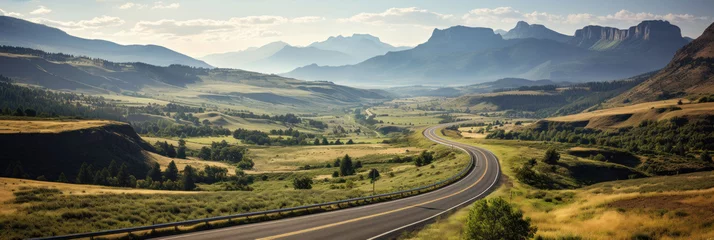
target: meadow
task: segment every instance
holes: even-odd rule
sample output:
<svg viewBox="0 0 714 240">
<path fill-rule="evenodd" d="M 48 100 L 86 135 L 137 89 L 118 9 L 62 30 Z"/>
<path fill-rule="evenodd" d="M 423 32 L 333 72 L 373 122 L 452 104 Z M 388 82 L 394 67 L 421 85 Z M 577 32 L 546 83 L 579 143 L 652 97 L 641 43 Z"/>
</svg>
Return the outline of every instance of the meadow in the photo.
<svg viewBox="0 0 714 240">
<path fill-rule="evenodd" d="M 536 188 L 521 182 L 516 177 L 515 168 L 523 164 L 528 158 L 542 156 L 550 144 L 474 139 L 465 139 L 447 132 L 447 135 L 457 140 L 489 149 L 499 158 L 503 174 L 499 188 L 486 198 L 501 197 L 516 205 L 532 222 L 538 229 L 535 239 L 707 239 L 714 236 L 714 217 L 711 213 L 714 205 L 714 172 L 710 171 L 670 176 L 662 176 L 623 180 L 611 179 L 603 182 L 585 185 L 576 184 L 564 189 L 549 190 Z M 469 208 L 466 207 L 418 232 L 404 232 L 402 239 L 461 239 Z M 567 164 L 575 162 L 590 163 L 589 160 L 570 155 L 563 151 L 560 160 Z M 575 176 L 561 175 L 562 179 L 577 184 L 580 175 Z"/>
</svg>

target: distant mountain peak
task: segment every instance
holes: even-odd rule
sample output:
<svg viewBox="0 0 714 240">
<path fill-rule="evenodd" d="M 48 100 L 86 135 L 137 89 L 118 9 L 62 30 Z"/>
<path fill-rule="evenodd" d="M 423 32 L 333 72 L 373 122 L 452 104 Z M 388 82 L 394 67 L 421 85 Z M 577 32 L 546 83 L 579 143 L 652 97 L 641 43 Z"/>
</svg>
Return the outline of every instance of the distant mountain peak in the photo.
<svg viewBox="0 0 714 240">
<path fill-rule="evenodd" d="M 59 29 L 39 24 L 16 18 L 4 16 L 0 16 L 0 45 L 34 48 L 48 52 L 62 53 L 67 54 L 100 58 L 116 62 L 141 62 L 154 65 L 165 66 L 176 64 L 197 67 L 212 68 L 208 64 L 162 46 L 149 44 L 150 45 L 123 45 L 104 40 L 86 39 L 73 36 Z"/>
<path fill-rule="evenodd" d="M 536 38 L 537 39 L 548 39 L 560 42 L 566 42 L 570 40 L 570 36 L 565 35 L 549 29 L 543 25 L 537 24 L 530 24 L 524 21 L 519 21 L 514 28 L 510 30 L 506 33 L 501 35 L 506 39 Z"/>
</svg>

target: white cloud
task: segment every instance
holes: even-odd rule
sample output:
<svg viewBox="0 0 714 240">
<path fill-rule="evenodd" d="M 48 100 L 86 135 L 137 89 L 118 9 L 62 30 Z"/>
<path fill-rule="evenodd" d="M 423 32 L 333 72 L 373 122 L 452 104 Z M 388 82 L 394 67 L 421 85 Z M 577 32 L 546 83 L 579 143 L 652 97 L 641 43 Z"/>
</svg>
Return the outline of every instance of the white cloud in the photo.
<svg viewBox="0 0 714 240">
<path fill-rule="evenodd" d="M 131 8 L 138 9 L 143 9 L 147 7 L 148 6 L 144 4 L 140 4 L 131 2 L 128 2 L 124 4 L 120 6 L 119 5 L 119 9 L 125 10 L 128 9 L 133 9 Z"/>
<path fill-rule="evenodd" d="M 24 15 L 16 12 L 7 12 L 2 9 L 0 9 L 0 16 L 4 16 L 17 17 L 21 17 Z"/>
<path fill-rule="evenodd" d="M 231 18 L 227 20 L 200 19 L 184 20 L 179 21 L 171 19 L 164 19 L 156 21 L 141 21 L 136 23 L 132 31 L 138 33 L 165 34 L 175 36 L 184 36 L 201 34 L 209 32 L 222 32 L 248 29 L 252 28 L 269 26 L 288 22 L 288 19 L 280 16 L 247 16 L 249 17 Z"/>
<path fill-rule="evenodd" d="M 41 18 L 34 18 L 29 20 L 34 22 L 60 28 L 66 30 L 77 30 L 94 29 L 106 27 L 113 27 L 123 25 L 125 21 L 117 17 L 105 16 L 101 16 L 89 20 L 73 21 L 58 21 L 49 19 Z"/>
<path fill-rule="evenodd" d="M 161 1 L 157 1 L 159 2 L 155 2 L 153 7 L 151 8 L 154 9 L 175 9 L 180 7 L 180 4 L 178 3 L 168 3 L 166 4 Z"/>
<path fill-rule="evenodd" d="M 158 2 L 154 2 L 153 6 L 151 6 L 147 4 L 143 4 L 131 2 L 127 2 L 119 6 L 118 7 L 118 8 L 123 10 L 134 9 L 140 9 L 138 10 L 145 9 L 175 9 L 181 7 L 180 3 L 165 3 L 162 1 L 156 1 Z"/>
<path fill-rule="evenodd" d="M 524 18 L 524 14 L 510 7 L 500 7 L 492 9 L 484 8 L 474 9 L 470 11 L 462 17 L 463 21 L 468 24 L 473 25 L 488 27 L 498 23 L 514 23 Z"/>
<path fill-rule="evenodd" d="M 408 8 L 392 8 L 380 13 L 360 13 L 348 18 L 338 19 L 339 22 L 352 22 L 376 24 L 402 24 L 409 25 L 432 26 L 443 26 L 453 23 L 453 15 L 450 15 L 433 12 L 427 10 L 414 7 Z"/>
<path fill-rule="evenodd" d="M 30 12 L 30 14 L 35 15 L 42 15 L 47 14 L 51 12 L 52 12 L 52 10 L 44 6 L 39 6 L 38 8 Z"/>
<path fill-rule="evenodd" d="M 306 16 L 304 17 L 299 17 L 291 19 L 290 22 L 297 23 L 311 23 L 323 21 L 326 19 L 324 17 L 314 16 Z"/>
</svg>

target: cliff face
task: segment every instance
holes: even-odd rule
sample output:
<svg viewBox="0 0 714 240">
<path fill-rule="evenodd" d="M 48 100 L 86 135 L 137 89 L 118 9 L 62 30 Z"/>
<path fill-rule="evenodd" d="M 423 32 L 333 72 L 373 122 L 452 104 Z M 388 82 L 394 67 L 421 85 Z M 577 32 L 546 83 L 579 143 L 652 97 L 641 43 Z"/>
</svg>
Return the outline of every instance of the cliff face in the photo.
<svg viewBox="0 0 714 240">
<path fill-rule="evenodd" d="M 499 35 L 494 33 L 492 29 L 488 28 L 480 28 L 460 26 L 455 26 L 445 29 L 435 29 L 428 41 L 420 45 L 415 48 L 416 51 L 422 51 L 437 52 L 440 54 L 446 54 L 456 52 L 471 52 L 500 47 L 506 44 L 502 37 Z"/>
<path fill-rule="evenodd" d="M 142 140 L 129 124 L 108 121 L 100 126 L 94 124 L 89 127 L 82 127 L 83 121 L 72 122 L 80 126 L 65 130 L 50 130 L 6 132 L 0 134 L 0 140 L 3 144 L 3 154 L 0 154 L 0 169 L 6 169 L 8 165 L 20 162 L 25 172 L 32 178 L 43 175 L 49 180 L 55 180 L 63 171 L 68 179 L 74 180 L 82 163 L 92 164 L 95 170 L 108 167 L 111 161 L 115 160 L 119 165 L 126 163 L 130 173 L 140 178 L 145 175 L 149 167 L 149 161 L 145 155 L 146 151 L 152 149 L 151 145 Z M 33 122 L 21 121 L 28 123 Z"/>
<path fill-rule="evenodd" d="M 577 46 L 594 50 L 619 50 L 627 48 L 639 48 L 643 45 L 671 46 L 680 47 L 688 42 L 681 35 L 681 31 L 678 26 L 673 25 L 666 21 L 652 20 L 654 21 L 644 21 L 636 26 L 633 26 L 626 30 L 609 27 L 595 26 L 587 26 L 582 29 L 576 30 L 574 37 L 568 42 Z"/>
<path fill-rule="evenodd" d="M 701 36 L 683 47 L 677 52 L 669 64 L 654 76 L 631 90 L 617 97 L 610 101 L 610 105 L 619 105 L 625 102 L 630 102 L 634 103 L 679 97 L 685 95 L 707 95 L 714 94 L 714 22 L 704 32 Z"/>
</svg>

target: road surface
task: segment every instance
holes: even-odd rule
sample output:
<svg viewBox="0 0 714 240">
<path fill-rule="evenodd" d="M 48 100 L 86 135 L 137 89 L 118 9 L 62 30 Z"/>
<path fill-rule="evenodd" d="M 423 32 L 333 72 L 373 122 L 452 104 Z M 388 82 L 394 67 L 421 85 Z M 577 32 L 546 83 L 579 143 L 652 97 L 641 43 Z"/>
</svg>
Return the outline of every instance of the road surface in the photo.
<svg viewBox="0 0 714 240">
<path fill-rule="evenodd" d="M 407 230 L 413 230 L 433 221 L 435 217 L 465 205 L 485 196 L 497 183 L 500 173 L 500 168 L 496 157 L 487 150 L 442 139 L 434 133 L 449 124 L 432 126 L 424 131 L 424 135 L 431 141 L 464 150 L 477 162 L 470 173 L 459 181 L 437 190 L 427 193 L 398 200 L 297 217 L 259 223 L 243 225 L 171 236 L 160 239 L 294 239 L 339 239 L 343 240 L 356 239 L 388 239 L 397 237 Z"/>
</svg>

